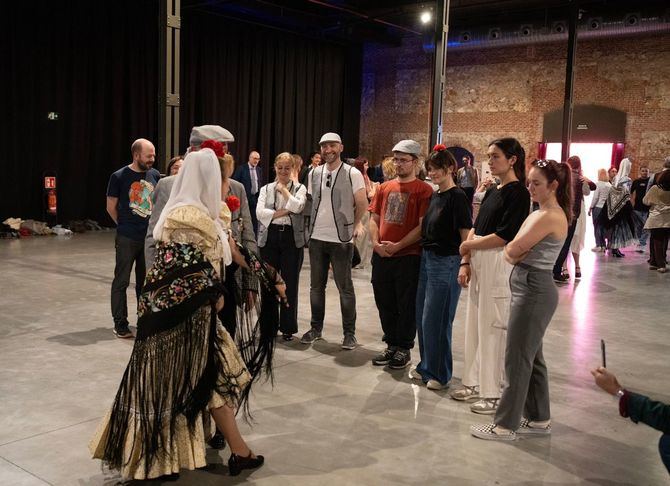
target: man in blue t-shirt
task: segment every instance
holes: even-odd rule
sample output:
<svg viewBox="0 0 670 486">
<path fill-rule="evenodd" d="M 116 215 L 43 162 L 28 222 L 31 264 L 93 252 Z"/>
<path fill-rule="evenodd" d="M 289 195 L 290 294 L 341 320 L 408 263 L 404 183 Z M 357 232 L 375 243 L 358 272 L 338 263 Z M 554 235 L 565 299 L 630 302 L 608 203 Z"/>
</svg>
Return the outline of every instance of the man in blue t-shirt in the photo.
<svg viewBox="0 0 670 486">
<path fill-rule="evenodd" d="M 152 168 L 155 158 L 155 149 L 153 144 L 145 139 L 138 139 L 131 145 L 132 163 L 118 170 L 111 175 L 107 190 L 107 211 L 117 225 L 117 233 L 115 241 L 116 255 L 116 263 L 111 293 L 111 304 L 115 335 L 120 338 L 130 338 L 134 336 L 129 329 L 126 291 L 130 281 L 130 273 L 135 263 L 136 294 L 139 299 L 146 272 L 144 256 L 144 241 L 152 208 L 151 196 L 161 174 Z"/>
</svg>

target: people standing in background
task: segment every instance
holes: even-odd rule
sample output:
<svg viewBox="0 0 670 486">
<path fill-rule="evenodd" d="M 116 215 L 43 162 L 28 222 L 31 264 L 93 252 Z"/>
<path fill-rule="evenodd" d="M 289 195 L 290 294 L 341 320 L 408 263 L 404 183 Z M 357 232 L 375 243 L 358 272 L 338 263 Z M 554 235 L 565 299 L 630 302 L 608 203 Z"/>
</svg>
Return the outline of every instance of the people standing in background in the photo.
<svg viewBox="0 0 670 486">
<path fill-rule="evenodd" d="M 575 266 L 575 279 L 581 278 L 581 271 L 579 257 L 584 245 L 585 232 L 586 226 L 586 212 L 584 208 L 584 196 L 590 194 L 590 191 L 596 189 L 596 185 L 582 174 L 581 159 L 577 156 L 570 156 L 567 161 L 572 173 L 572 188 L 571 192 L 573 199 L 571 207 L 573 212 L 570 225 L 564 245 L 559 254 L 554 266 L 553 273 L 554 280 L 558 283 L 564 283 L 569 281 L 570 277 L 566 267 L 567 256 L 571 251 Z"/>
<path fill-rule="evenodd" d="M 501 184 L 490 186 L 486 192 L 473 228 L 459 250 L 462 257 L 458 280 L 461 287 L 469 287 L 465 328 L 463 388 L 452 393 L 452 399 L 463 401 L 478 400 L 470 406 L 472 412 L 482 414 L 493 414 L 498 406 L 504 377 L 503 356 L 510 299 L 509 278 L 512 267 L 504 258 L 503 248 L 508 242 L 513 240 L 530 211 L 530 196 L 525 183 L 525 150 L 515 138 L 503 138 L 491 142 L 487 151 L 492 176 L 499 178 Z"/>
<path fill-rule="evenodd" d="M 247 163 L 240 166 L 235 170 L 232 179 L 233 179 L 243 184 L 247 195 L 254 233 L 257 235 L 258 225 L 256 214 L 256 209 L 260 187 L 263 187 L 263 176 L 261 168 L 259 165 L 261 158 L 259 153 L 255 150 L 250 152 Z"/>
<path fill-rule="evenodd" d="M 152 167 L 155 160 L 155 147 L 150 141 L 142 138 L 133 142 L 131 148 L 132 162 L 113 173 L 110 177 L 107 189 L 106 210 L 118 227 L 115 241 L 116 262 L 111 289 L 111 308 L 114 325 L 114 334 L 120 338 L 132 338 L 133 335 L 129 328 L 126 292 L 130 282 L 130 275 L 134 264 L 135 267 L 135 291 L 138 301 L 141 294 L 146 272 L 144 249 L 144 241 L 153 206 L 152 197 L 154 189 L 160 178 L 160 173 Z"/>
<path fill-rule="evenodd" d="M 644 198 L 643 202 L 650 206 L 649 215 L 644 227 L 651 232 L 651 248 L 649 264 L 649 268 L 652 270 L 656 269 L 659 273 L 665 273 L 667 270 L 667 259 L 668 241 L 670 237 L 670 169 L 657 174 L 657 182 L 647 193 Z"/>
<path fill-rule="evenodd" d="M 452 327 L 461 290 L 458 280 L 460 265 L 459 246 L 467 237 L 472 226 L 471 204 L 463 190 L 456 186 L 454 174 L 458 167 L 456 160 L 444 145 L 436 145 L 425 164 L 432 182 L 438 186 L 438 190 L 432 196 L 422 223 L 420 244 L 422 248 L 418 287 L 416 295 L 416 321 L 420 360 L 415 369 L 410 371 L 409 378 L 422 381 L 430 390 L 439 390 L 447 387 L 453 373 L 452 344 Z"/>
<path fill-rule="evenodd" d="M 433 192 L 430 186 L 416 177 L 421 149 L 419 143 L 413 140 L 402 140 L 392 148 L 397 177 L 381 185 L 368 209 L 370 216 L 369 230 L 373 248 L 371 282 L 387 349 L 372 359 L 372 365 L 401 369 L 409 366 L 416 333 L 415 309 L 421 250 L 419 243 L 421 235 L 421 223 Z"/>
<path fill-rule="evenodd" d="M 362 218 L 361 223 L 363 225 L 364 233 L 355 239 L 355 244 L 360 256 L 361 262 L 354 268 L 363 269 L 369 264 L 372 253 L 372 247 L 369 230 L 369 211 L 366 211 Z M 363 175 L 368 203 L 371 202 L 379 186 L 379 183 L 372 182 L 368 176 L 369 162 L 365 157 L 359 157 L 355 160 L 354 165 Z"/>
<path fill-rule="evenodd" d="M 608 175 L 610 183 L 613 183 L 614 179 L 616 176 L 618 172 L 617 168 L 615 167 L 611 167 L 608 171 Z"/>
<path fill-rule="evenodd" d="M 618 258 L 625 257 L 619 249 L 633 244 L 637 242 L 636 226 L 638 226 L 635 221 L 637 217 L 630 202 L 630 189 L 633 181 L 628 177 L 630 172 L 632 163 L 629 158 L 624 158 L 621 162 L 618 172 L 615 177 L 609 192 L 608 197 L 600 217 L 601 222 L 603 223 L 609 235 L 608 242 L 608 248 L 613 256 Z"/>
<path fill-rule="evenodd" d="M 258 243 L 262 259 L 277 270 L 285 282 L 288 307 L 282 306 L 278 316 L 273 316 L 279 323 L 279 330 L 284 341 L 291 341 L 298 328 L 297 316 L 299 276 L 303 261 L 305 240 L 303 211 L 305 204 L 307 191 L 305 186 L 291 179 L 295 171 L 295 158 L 287 152 L 278 155 L 275 159 L 274 167 L 277 179 L 261 188 L 257 209 L 257 216 L 259 223 Z M 271 295 L 264 289 L 263 302 L 271 302 Z M 276 313 L 277 305 L 272 305 L 269 310 Z"/>
<path fill-rule="evenodd" d="M 166 175 L 169 176 L 177 175 L 182 166 L 183 162 L 183 156 L 176 156 L 171 159 L 168 164 L 166 170 Z"/>
<path fill-rule="evenodd" d="M 529 189 L 533 202 L 539 203 L 539 209 L 533 212 L 525 221 L 514 239 L 505 246 L 504 252 L 506 260 L 514 266 L 509 283 L 512 295 L 505 353 L 505 366 L 506 384 L 492 423 L 471 426 L 471 434 L 478 438 L 489 440 L 515 440 L 518 435 L 531 436 L 545 436 L 550 434 L 550 401 L 547 369 L 543 355 L 543 338 L 558 305 L 558 292 L 551 275 L 552 266 L 567 236 L 570 220 L 574 214 L 571 206 L 574 199 L 570 193 L 572 188 L 571 176 L 575 171 L 552 160 L 538 160 L 533 163 L 529 173 Z"/>
<path fill-rule="evenodd" d="M 605 252 L 606 246 L 606 238 L 605 229 L 600 220 L 600 214 L 607 199 L 611 186 L 606 169 L 599 169 L 598 174 L 598 180 L 596 183 L 596 188 L 592 196 L 592 199 L 588 215 L 592 217 L 596 246 L 591 250 L 595 252 Z"/>
<path fill-rule="evenodd" d="M 330 132 L 322 136 L 319 143 L 324 164 L 313 169 L 308 178 L 308 193 L 312 199 L 311 215 L 308 229 L 310 268 L 310 298 L 311 314 L 310 329 L 301 337 L 301 344 L 311 344 L 322 338 L 325 315 L 325 295 L 329 269 L 332 265 L 334 279 L 340 295 L 340 306 L 343 332 L 342 349 L 353 350 L 357 344 L 355 335 L 356 313 L 356 298 L 351 273 L 351 267 L 354 250 L 353 239 L 362 234 L 363 228 L 360 222 L 367 208 L 367 200 L 363 176 L 356 168 L 343 163 L 340 157 L 344 147 L 338 134 Z"/>
<path fill-rule="evenodd" d="M 663 171 L 670 170 L 670 156 L 669 156 L 664 159 L 664 163 L 662 168 L 661 171 L 657 172 L 650 176 L 647 187 L 647 192 L 656 182 L 656 177 L 660 175 Z"/>
<path fill-rule="evenodd" d="M 471 158 L 467 155 L 462 157 L 463 166 L 457 171 L 457 185 L 464 191 L 471 205 L 474 197 L 475 190 L 479 185 L 479 178 L 476 169 L 473 167 Z"/>
<path fill-rule="evenodd" d="M 649 235 L 648 231 L 644 229 L 644 225 L 647 219 L 649 211 L 649 207 L 643 203 L 643 199 L 647 191 L 647 187 L 649 182 L 649 169 L 642 165 L 639 169 L 639 178 L 633 181 L 631 188 L 631 201 L 634 211 L 637 216 L 636 221 L 637 226 L 636 230 L 639 236 L 637 248 L 637 253 L 644 253 Z"/>
</svg>

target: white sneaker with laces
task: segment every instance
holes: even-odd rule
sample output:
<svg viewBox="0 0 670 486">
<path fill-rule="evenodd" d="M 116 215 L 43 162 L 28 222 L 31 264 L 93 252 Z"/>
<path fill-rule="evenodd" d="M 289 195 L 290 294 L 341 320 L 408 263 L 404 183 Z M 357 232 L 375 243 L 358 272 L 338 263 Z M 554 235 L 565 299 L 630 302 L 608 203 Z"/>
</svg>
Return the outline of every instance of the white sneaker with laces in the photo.
<svg viewBox="0 0 670 486">
<path fill-rule="evenodd" d="M 452 399 L 459 401 L 466 401 L 479 400 L 478 387 L 473 387 L 465 386 L 461 389 L 453 391 L 450 395 Z"/>
<path fill-rule="evenodd" d="M 422 375 L 418 372 L 416 368 L 412 368 L 409 372 L 408 375 L 410 379 L 418 381 L 423 381 Z"/>
<path fill-rule="evenodd" d="M 473 403 L 470 407 L 471 411 L 474 413 L 486 415 L 491 415 L 495 414 L 498 406 L 499 399 L 493 398 L 485 398 Z"/>
</svg>

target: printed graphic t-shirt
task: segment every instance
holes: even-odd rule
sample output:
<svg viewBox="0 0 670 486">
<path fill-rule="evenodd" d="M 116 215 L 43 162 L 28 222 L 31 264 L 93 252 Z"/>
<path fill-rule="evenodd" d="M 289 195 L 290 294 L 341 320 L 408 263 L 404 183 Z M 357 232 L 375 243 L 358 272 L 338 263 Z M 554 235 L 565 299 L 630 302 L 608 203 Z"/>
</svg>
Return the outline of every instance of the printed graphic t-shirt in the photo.
<svg viewBox="0 0 670 486">
<path fill-rule="evenodd" d="M 432 187 L 418 178 L 411 182 L 402 183 L 395 179 L 381 185 L 369 207 L 369 211 L 380 216 L 379 233 L 379 241 L 385 241 L 398 242 L 419 224 L 419 220 L 425 215 L 433 192 Z M 398 252 L 393 256 L 417 255 L 421 253 L 420 243 L 416 242 Z"/>
<path fill-rule="evenodd" d="M 152 194 L 155 186 L 160 178 L 160 173 L 155 169 L 150 169 L 145 172 L 135 172 L 128 165 L 111 174 L 107 190 L 107 196 L 118 198 L 118 215 L 117 234 L 121 235 L 136 241 L 141 241 L 145 238 L 152 209 Z"/>
</svg>

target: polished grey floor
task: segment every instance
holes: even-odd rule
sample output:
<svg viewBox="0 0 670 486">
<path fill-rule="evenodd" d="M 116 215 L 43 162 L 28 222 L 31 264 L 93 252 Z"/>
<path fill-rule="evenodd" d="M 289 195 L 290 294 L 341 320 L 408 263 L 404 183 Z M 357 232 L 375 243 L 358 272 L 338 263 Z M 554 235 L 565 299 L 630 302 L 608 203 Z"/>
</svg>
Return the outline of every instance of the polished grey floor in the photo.
<svg viewBox="0 0 670 486">
<path fill-rule="evenodd" d="M 618 417 L 616 400 L 595 388 L 588 370 L 600 363 L 599 339 L 604 338 L 608 346 L 608 365 L 628 387 L 670 402 L 670 345 L 667 312 L 670 295 L 670 276 L 647 270 L 644 256 L 628 251 L 626 258 L 618 260 L 584 250 L 581 281 L 561 287 L 559 308 L 545 338 L 545 354 L 550 371 L 553 418 L 552 437 L 520 440 L 515 443 L 489 443 L 469 436 L 469 425 L 488 420 L 470 413 L 466 405 L 451 400 L 445 392 L 434 392 L 410 383 L 406 371 L 390 371 L 371 366 L 370 359 L 382 347 L 380 327 L 369 281 L 369 270 L 355 270 L 359 347 L 352 351 L 340 350 L 341 331 L 337 291 L 330 280 L 325 339 L 310 348 L 297 342 L 278 345 L 275 383 L 255 387 L 252 404 L 256 424 L 241 426 L 253 450 L 266 456 L 266 466 L 233 479 L 227 475 L 227 452 L 210 452 L 211 466 L 203 470 L 183 472 L 174 484 L 202 485 L 247 483 L 280 485 L 497 484 L 540 484 L 655 485 L 669 482 L 657 452 L 658 432 Z M 0 242 L 0 485 L 86 485 L 115 484 L 119 479 L 89 458 L 87 444 L 97 424 L 111 402 L 132 347 L 132 341 L 115 339 L 111 331 L 109 292 L 114 263 L 113 232 L 60 237 L 44 237 Z M 464 305 L 459 306 L 454 330 L 455 376 L 453 386 L 458 386 L 462 363 Z M 308 261 L 302 273 L 300 316 L 301 332 L 308 328 Z M 130 307 L 135 300 L 129 291 Z"/>
</svg>

